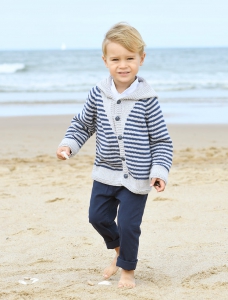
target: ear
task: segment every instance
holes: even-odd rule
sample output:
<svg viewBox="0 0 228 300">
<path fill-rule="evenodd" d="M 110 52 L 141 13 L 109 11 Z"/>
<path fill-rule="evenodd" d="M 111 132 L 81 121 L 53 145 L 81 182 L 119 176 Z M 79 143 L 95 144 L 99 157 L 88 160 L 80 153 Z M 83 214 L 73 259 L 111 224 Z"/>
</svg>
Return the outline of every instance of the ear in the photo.
<svg viewBox="0 0 228 300">
<path fill-rule="evenodd" d="M 107 62 L 107 60 L 105 56 L 103 54 L 102 58 L 106 67 L 108 67 Z"/>
<path fill-rule="evenodd" d="M 146 55 L 145 51 L 141 56 L 140 59 L 140 66 L 142 66 L 144 62 Z"/>
</svg>

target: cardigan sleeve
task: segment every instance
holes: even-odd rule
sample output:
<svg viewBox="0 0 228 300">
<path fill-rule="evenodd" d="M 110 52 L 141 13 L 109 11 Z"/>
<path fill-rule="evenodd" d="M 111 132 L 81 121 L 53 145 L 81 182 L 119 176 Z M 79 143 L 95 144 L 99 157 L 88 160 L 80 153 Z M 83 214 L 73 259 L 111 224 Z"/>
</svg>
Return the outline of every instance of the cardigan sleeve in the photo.
<svg viewBox="0 0 228 300">
<path fill-rule="evenodd" d="M 66 133 L 64 138 L 59 145 L 59 147 L 64 146 L 68 146 L 71 150 L 71 156 L 74 156 L 91 136 L 93 135 L 96 130 L 96 92 L 94 87 L 90 92 L 89 94 L 86 102 L 81 113 L 78 114 L 72 119 L 71 124 L 68 129 Z"/>
<path fill-rule="evenodd" d="M 160 178 L 167 183 L 168 179 L 168 175 L 170 168 L 172 164 L 173 148 L 172 141 L 169 135 L 165 121 L 159 104 L 157 98 L 153 98 L 148 100 L 146 112 L 146 119 L 148 130 L 152 160 L 152 165 L 150 174 L 150 178 Z"/>
</svg>

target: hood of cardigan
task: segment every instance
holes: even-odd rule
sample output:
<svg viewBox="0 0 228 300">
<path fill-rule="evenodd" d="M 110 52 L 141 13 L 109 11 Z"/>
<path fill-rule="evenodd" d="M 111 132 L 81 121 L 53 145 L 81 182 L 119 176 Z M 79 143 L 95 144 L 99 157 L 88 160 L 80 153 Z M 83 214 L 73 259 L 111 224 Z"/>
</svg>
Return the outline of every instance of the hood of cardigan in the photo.
<svg viewBox="0 0 228 300">
<path fill-rule="evenodd" d="M 158 96 L 151 86 L 146 82 L 146 80 L 141 77 L 137 76 L 138 80 L 139 80 L 139 84 L 135 91 L 132 93 L 120 99 L 129 100 L 136 100 L 150 98 L 158 97 Z M 103 80 L 97 84 L 97 87 L 105 94 L 107 98 L 111 98 L 112 100 L 113 96 L 111 90 L 112 78 L 110 75 L 109 77 Z"/>
</svg>

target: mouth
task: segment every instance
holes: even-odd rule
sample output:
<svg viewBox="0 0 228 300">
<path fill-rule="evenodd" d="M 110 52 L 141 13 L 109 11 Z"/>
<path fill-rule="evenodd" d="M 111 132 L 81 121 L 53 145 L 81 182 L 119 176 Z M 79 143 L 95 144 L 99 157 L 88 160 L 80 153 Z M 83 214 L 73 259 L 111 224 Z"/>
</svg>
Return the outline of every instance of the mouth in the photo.
<svg viewBox="0 0 228 300">
<path fill-rule="evenodd" d="M 130 73 L 131 72 L 118 72 L 118 74 L 122 75 L 126 75 Z"/>
</svg>

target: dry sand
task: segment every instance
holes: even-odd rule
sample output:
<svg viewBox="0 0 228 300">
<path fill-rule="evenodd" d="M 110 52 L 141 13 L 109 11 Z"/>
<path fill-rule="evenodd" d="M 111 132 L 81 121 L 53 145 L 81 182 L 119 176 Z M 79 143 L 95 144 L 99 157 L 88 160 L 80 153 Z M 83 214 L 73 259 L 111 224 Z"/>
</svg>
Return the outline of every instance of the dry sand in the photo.
<svg viewBox="0 0 228 300">
<path fill-rule="evenodd" d="M 174 161 L 166 191 L 158 195 L 155 191 L 150 193 L 142 225 L 142 233 L 140 241 L 139 259 L 136 275 L 137 288 L 130 290 L 117 290 L 119 273 L 112 277 L 110 286 L 101 286 L 97 284 L 102 280 L 102 271 L 113 257 L 112 251 L 106 249 L 102 240 L 88 222 L 87 214 L 92 182 L 91 177 L 95 146 L 93 138 L 85 145 L 78 156 L 68 161 L 58 161 L 55 157 L 56 148 L 71 120 L 71 116 L 0 118 L 1 145 L 0 154 L 0 212 L 1 222 L 0 245 L 0 299 L 91 299 L 102 300 L 110 299 L 151 300 L 228 299 L 228 183 L 228 126 L 169 125 L 169 130 L 174 142 L 175 150 Z M 17 282 L 25 277 L 34 277 L 40 280 L 32 284 L 24 285 Z"/>
</svg>

